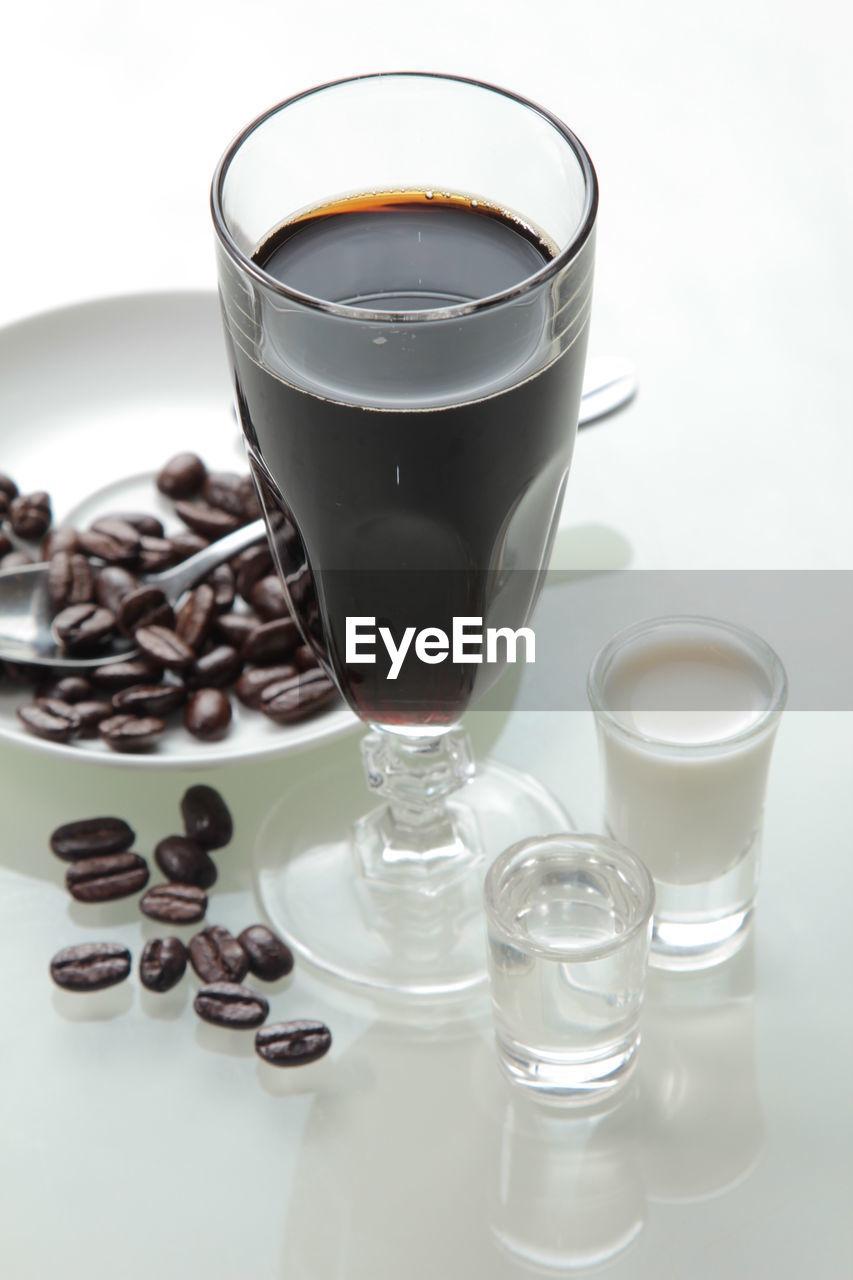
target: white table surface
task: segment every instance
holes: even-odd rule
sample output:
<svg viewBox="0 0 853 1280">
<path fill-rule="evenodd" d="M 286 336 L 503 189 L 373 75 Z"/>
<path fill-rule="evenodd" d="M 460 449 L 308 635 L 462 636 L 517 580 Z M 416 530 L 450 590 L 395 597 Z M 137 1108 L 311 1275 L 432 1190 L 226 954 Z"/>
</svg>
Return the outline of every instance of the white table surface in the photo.
<svg viewBox="0 0 853 1280">
<path fill-rule="evenodd" d="M 484 1005 L 451 1030 L 393 1027 L 379 1011 L 300 972 L 272 996 L 274 1014 L 324 1016 L 336 1036 L 330 1057 L 305 1071 L 275 1073 L 252 1057 L 250 1040 L 217 1033 L 194 1020 L 189 981 L 169 998 L 142 997 L 136 981 L 87 1002 L 52 989 L 45 965 L 58 944 L 92 935 L 91 916 L 70 908 L 45 837 L 70 812 L 122 812 L 136 825 L 142 850 L 175 825 L 177 799 L 194 774 L 132 774 L 0 748 L 0 1273 L 11 1280 L 82 1277 L 331 1280 L 538 1276 L 534 1255 L 561 1275 L 617 1251 L 602 1273 L 616 1277 L 838 1279 L 851 1273 L 851 892 L 853 716 L 796 712 L 783 721 L 771 775 L 760 908 L 750 951 L 712 977 L 652 982 L 636 1093 L 610 1121 L 548 1125 L 529 1115 L 499 1081 Z M 853 91 L 849 74 L 850 17 L 834 3 L 603 4 L 446 0 L 420 5 L 149 0 L 145 6 L 51 0 L 6 14 L 0 113 L 3 123 L 1 322 L 96 295 L 215 285 L 206 188 L 220 150 L 240 125 L 269 103 L 325 78 L 388 67 L 445 69 L 505 83 L 547 104 L 576 128 L 596 161 L 602 186 L 593 350 L 635 358 L 642 391 L 631 410 L 579 438 L 562 533 L 581 564 L 624 555 L 638 568 L 853 568 L 853 397 L 848 369 Z M 471 715 L 475 746 L 535 774 L 566 803 L 581 828 L 601 823 L 593 729 L 587 714 Z M 247 865 L 254 829 L 286 777 L 324 769 L 355 748 L 351 738 L 294 760 L 243 765 L 207 775 L 233 803 L 238 833 L 216 891 L 216 919 L 237 927 L 256 917 Z M 133 904 L 102 908 L 96 924 L 138 949 L 140 928 Z M 27 422 L 0 422 L 1 442 Z"/>
</svg>

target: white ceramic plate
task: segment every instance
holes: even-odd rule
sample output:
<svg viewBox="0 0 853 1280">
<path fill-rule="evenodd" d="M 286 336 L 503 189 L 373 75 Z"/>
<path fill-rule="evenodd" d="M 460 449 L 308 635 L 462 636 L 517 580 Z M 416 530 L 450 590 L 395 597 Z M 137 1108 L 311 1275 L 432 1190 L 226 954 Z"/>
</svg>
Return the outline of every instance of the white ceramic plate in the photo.
<svg viewBox="0 0 853 1280">
<path fill-rule="evenodd" d="M 141 509 L 168 515 L 168 507 L 158 496 L 151 477 L 169 456 L 184 449 L 197 451 L 212 468 L 245 469 L 242 440 L 235 424 L 216 294 L 200 293 L 153 294 L 98 300 L 36 316 L 0 330 L 0 469 L 14 476 L 22 490 L 47 489 L 52 496 L 55 522 L 71 519 L 82 525 L 110 510 Z M 292 727 L 277 726 L 234 702 L 234 719 L 227 737 L 218 743 L 200 744 L 177 724 L 151 754 L 120 755 L 92 738 L 66 745 L 49 743 L 23 730 L 14 710 L 27 695 L 4 682 L 0 696 L 0 737 L 27 748 L 127 767 L 212 766 L 239 759 L 285 754 L 341 735 L 359 725 L 357 718 L 343 705 Z"/>
</svg>

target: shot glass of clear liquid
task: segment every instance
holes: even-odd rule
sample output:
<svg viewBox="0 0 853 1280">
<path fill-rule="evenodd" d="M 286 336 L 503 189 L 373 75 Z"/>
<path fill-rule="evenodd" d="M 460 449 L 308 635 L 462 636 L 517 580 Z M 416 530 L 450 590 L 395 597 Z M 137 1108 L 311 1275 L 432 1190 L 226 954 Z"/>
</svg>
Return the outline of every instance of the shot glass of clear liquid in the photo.
<svg viewBox="0 0 853 1280">
<path fill-rule="evenodd" d="M 650 620 L 621 631 L 599 652 L 591 667 L 588 690 L 597 725 L 605 781 L 605 820 L 608 833 L 643 859 L 655 879 L 656 906 L 650 963 L 655 967 L 686 970 L 710 967 L 732 956 L 745 941 L 752 918 L 757 888 L 765 792 L 774 740 L 787 695 L 786 671 L 777 655 L 758 635 L 744 628 L 709 618 L 682 616 Z"/>
<path fill-rule="evenodd" d="M 596 835 L 567 834 L 522 841 L 501 854 L 487 872 L 484 894 L 488 931 L 488 962 L 497 1045 L 501 1063 L 509 1077 L 545 1100 L 575 1103 L 601 1100 L 628 1082 L 639 1044 L 639 1021 L 646 976 L 654 900 L 653 880 L 640 859 L 615 842 Z"/>
</svg>

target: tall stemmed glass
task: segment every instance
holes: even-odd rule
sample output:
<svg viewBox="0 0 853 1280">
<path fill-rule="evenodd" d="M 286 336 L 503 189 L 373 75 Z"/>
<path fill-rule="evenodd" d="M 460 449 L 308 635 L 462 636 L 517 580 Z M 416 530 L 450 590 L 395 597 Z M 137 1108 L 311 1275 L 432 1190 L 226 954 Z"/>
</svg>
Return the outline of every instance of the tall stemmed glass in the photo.
<svg viewBox="0 0 853 1280">
<path fill-rule="evenodd" d="M 506 635 L 497 638 L 490 662 L 454 661 L 430 631 L 420 650 L 409 649 L 394 678 L 379 628 L 399 647 L 409 627 L 452 634 L 455 619 L 481 619 L 482 629 L 523 628 L 531 617 L 559 519 L 577 425 L 591 298 L 597 187 L 593 168 L 581 144 L 559 120 L 518 96 L 479 82 L 440 75 L 393 73 L 342 80 L 289 99 L 250 124 L 229 147 L 215 173 L 212 195 L 222 310 L 241 421 L 280 576 L 301 631 L 356 713 L 371 727 L 361 749 L 369 787 L 381 803 L 370 813 L 345 774 L 315 778 L 284 797 L 265 823 L 256 852 L 260 890 L 267 911 L 305 957 L 331 973 L 373 989 L 428 999 L 463 993 L 485 978 L 479 902 L 484 865 L 515 840 L 565 828 L 565 815 L 535 779 L 492 763 L 475 766 L 458 718 L 499 674 L 509 649 Z M 347 654 L 348 625 L 374 637 Z"/>
</svg>

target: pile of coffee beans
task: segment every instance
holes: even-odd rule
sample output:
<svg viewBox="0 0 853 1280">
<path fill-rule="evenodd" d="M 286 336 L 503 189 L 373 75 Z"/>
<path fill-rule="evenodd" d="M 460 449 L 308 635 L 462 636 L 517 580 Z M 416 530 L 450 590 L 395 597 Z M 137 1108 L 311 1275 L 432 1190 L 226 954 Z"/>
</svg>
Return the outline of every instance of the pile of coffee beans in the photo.
<svg viewBox="0 0 853 1280">
<path fill-rule="evenodd" d="M 249 925 L 236 937 L 222 925 L 212 924 L 198 931 L 186 945 L 178 936 L 157 937 L 146 942 L 139 963 L 140 982 L 147 990 L 162 994 L 179 984 L 190 964 L 203 984 L 193 1003 L 197 1015 L 205 1021 L 225 1028 L 254 1029 L 265 1023 L 270 1009 L 266 998 L 243 983 L 247 976 L 273 983 L 291 973 L 294 956 L 286 943 L 264 924 Z M 149 918 L 175 927 L 199 923 L 206 917 L 209 890 L 217 879 L 217 869 L 211 853 L 227 846 L 233 837 L 233 820 L 224 799 L 215 789 L 201 784 L 190 787 L 180 802 L 185 834 L 165 836 L 156 846 L 153 858 L 167 880 L 146 890 L 138 907 Z M 140 893 L 148 884 L 150 869 L 146 859 L 131 849 L 136 834 L 123 818 L 99 817 L 69 822 L 56 829 L 49 840 L 52 853 L 67 863 L 66 886 L 75 899 L 86 904 L 109 901 Z M 113 942 L 86 942 L 57 951 L 49 966 L 54 983 L 71 992 L 92 992 L 118 984 L 130 975 L 133 956 L 126 946 Z M 331 1033 L 322 1022 L 309 1019 L 268 1024 L 256 1035 L 255 1048 L 260 1057 L 277 1067 L 305 1064 L 321 1058 L 331 1046 Z"/>
<path fill-rule="evenodd" d="M 291 724 L 327 709 L 338 697 L 334 684 L 320 668 L 312 648 L 303 643 L 287 605 L 265 538 L 217 568 L 173 609 L 160 587 L 143 578 L 175 565 L 222 536 L 260 516 L 260 506 L 249 474 L 210 471 L 196 454 L 182 453 L 169 460 L 156 477 L 157 490 L 171 500 L 184 529 L 168 534 L 158 516 L 143 512 L 121 512 L 100 518 L 87 529 L 53 528 L 50 498 L 44 491 L 21 495 L 14 480 L 0 472 L 0 570 L 47 559 L 55 631 L 70 656 L 95 657 L 116 634 L 133 640 L 142 653 L 131 660 L 95 667 L 86 677 L 17 664 L 0 664 L 7 679 L 34 689 L 32 698 L 16 710 L 29 732 L 59 744 L 99 735 L 112 751 L 150 752 L 169 729 L 181 722 L 188 733 L 202 742 L 217 742 L 228 734 L 233 719 L 232 693 L 244 707 L 278 724 Z"/>
</svg>

